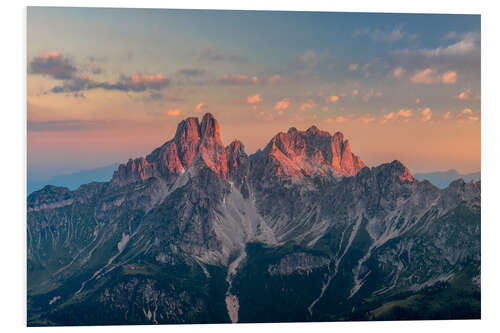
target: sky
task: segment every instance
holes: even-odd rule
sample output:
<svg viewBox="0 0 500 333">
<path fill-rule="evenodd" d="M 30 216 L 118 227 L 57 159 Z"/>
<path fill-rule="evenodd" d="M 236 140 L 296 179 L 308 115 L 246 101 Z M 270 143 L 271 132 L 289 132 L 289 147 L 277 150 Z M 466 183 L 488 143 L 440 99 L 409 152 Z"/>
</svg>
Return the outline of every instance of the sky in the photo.
<svg viewBox="0 0 500 333">
<path fill-rule="evenodd" d="M 481 78 L 480 57 L 481 28 L 479 15 L 248 11 L 29 7 L 27 22 L 27 127 L 28 177 L 38 179 L 107 165 L 146 155 L 172 137 L 179 122 L 188 117 L 200 117 L 208 111 L 219 120 L 222 140 L 226 145 L 235 139 L 241 140 L 249 154 L 265 146 L 274 135 L 291 127 L 304 130 L 313 125 L 332 133 L 340 131 L 350 140 L 352 150 L 370 167 L 398 159 L 414 172 L 429 172 L 454 168 L 463 173 L 480 171 Z"/>
</svg>

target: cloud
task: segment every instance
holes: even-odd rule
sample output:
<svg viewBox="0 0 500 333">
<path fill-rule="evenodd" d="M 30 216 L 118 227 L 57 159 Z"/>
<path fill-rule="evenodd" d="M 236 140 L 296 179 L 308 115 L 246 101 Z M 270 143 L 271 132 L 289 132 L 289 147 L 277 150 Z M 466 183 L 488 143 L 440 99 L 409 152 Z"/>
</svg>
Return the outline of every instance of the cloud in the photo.
<svg viewBox="0 0 500 333">
<path fill-rule="evenodd" d="M 241 74 L 241 75 L 234 76 L 230 74 L 224 74 L 223 77 L 218 80 L 218 82 L 222 84 L 241 85 L 249 85 L 256 84 L 260 82 L 259 78 L 256 76 L 250 76 Z"/>
<path fill-rule="evenodd" d="M 451 115 L 451 112 L 449 111 L 447 112 L 443 115 L 443 119 L 446 120 L 450 119 Z"/>
<path fill-rule="evenodd" d="M 288 108 L 290 105 L 290 100 L 287 98 L 285 98 L 277 102 L 276 103 L 274 107 L 275 110 L 283 110 L 288 109 Z"/>
<path fill-rule="evenodd" d="M 75 77 L 65 81 L 62 85 L 54 86 L 50 91 L 54 93 L 64 93 L 71 92 L 86 91 L 95 89 L 114 90 L 127 92 L 131 91 L 136 92 L 141 92 L 149 89 L 158 90 L 168 85 L 170 81 L 161 74 L 151 75 L 145 75 L 135 74 L 131 76 L 126 76 L 122 75 L 119 81 L 112 83 L 105 81 L 95 81 L 86 76 Z"/>
<path fill-rule="evenodd" d="M 70 120 L 48 121 L 34 121 L 28 120 L 27 125 L 27 130 L 33 132 L 41 132 L 64 131 L 81 131 L 97 129 L 104 128 L 107 126 L 107 123 L 103 121 L 77 120 Z"/>
<path fill-rule="evenodd" d="M 436 70 L 429 68 L 425 68 L 427 69 L 420 70 L 418 71 L 410 78 L 411 82 L 421 84 L 428 84 L 439 83 L 440 79 L 439 75 L 436 74 Z"/>
<path fill-rule="evenodd" d="M 257 104 L 263 102 L 263 98 L 262 98 L 261 94 L 255 94 L 247 97 L 247 103 L 250 104 Z"/>
<path fill-rule="evenodd" d="M 359 94 L 359 90 L 355 89 L 351 91 L 351 93 L 353 97 L 357 96 Z"/>
<path fill-rule="evenodd" d="M 430 108 L 425 108 L 421 113 L 421 120 L 424 122 L 430 121 L 432 117 L 432 112 Z"/>
<path fill-rule="evenodd" d="M 348 70 L 351 71 L 356 71 L 358 69 L 359 65 L 360 64 L 351 64 L 348 66 Z"/>
<path fill-rule="evenodd" d="M 197 104 L 194 109 L 195 112 L 204 112 L 204 111 L 206 107 L 205 103 L 201 102 L 202 103 Z"/>
<path fill-rule="evenodd" d="M 432 60 L 441 62 L 445 65 L 450 63 L 451 60 L 462 64 L 475 65 L 480 61 L 480 38 L 478 33 L 468 33 L 461 35 L 461 40 L 447 45 L 441 46 L 431 49 L 420 48 L 414 49 L 400 49 L 393 52 L 396 56 L 410 56 L 413 60 L 409 61 L 416 62 L 427 61 Z"/>
<path fill-rule="evenodd" d="M 406 70 L 402 67 L 398 67 L 393 70 L 393 77 L 396 78 L 401 78 L 406 72 Z"/>
<path fill-rule="evenodd" d="M 480 95 L 473 96 L 471 89 L 466 89 L 458 94 L 457 96 L 454 96 L 454 98 L 458 98 L 457 99 L 466 101 L 471 100 L 480 100 Z"/>
<path fill-rule="evenodd" d="M 401 109 L 397 112 L 396 116 L 399 118 L 410 118 L 412 115 L 412 110 L 410 109 Z"/>
<path fill-rule="evenodd" d="M 389 112 L 391 113 L 385 114 L 384 113 L 383 118 L 381 122 L 383 124 L 384 124 L 391 120 L 395 119 L 395 112 Z"/>
<path fill-rule="evenodd" d="M 477 110 L 473 111 L 473 110 L 469 108 L 466 108 L 462 110 L 459 115 L 459 122 L 469 121 L 474 122 L 480 120 L 480 110 Z"/>
<path fill-rule="evenodd" d="M 442 74 L 441 79 L 444 84 L 455 84 L 457 80 L 457 73 L 453 71 L 449 71 Z"/>
<path fill-rule="evenodd" d="M 170 116 L 177 116 L 181 115 L 182 111 L 181 109 L 171 109 L 167 110 L 167 115 Z"/>
<path fill-rule="evenodd" d="M 327 98 L 327 102 L 332 103 L 334 103 L 338 101 L 339 100 L 339 96 L 335 95 L 332 95 Z"/>
<path fill-rule="evenodd" d="M 190 77 L 196 77 L 204 75 L 206 72 L 206 71 L 202 69 L 190 68 L 181 68 L 177 73 L 183 76 Z"/>
<path fill-rule="evenodd" d="M 357 37 L 364 36 L 368 37 L 374 41 L 381 42 L 395 42 L 400 40 L 407 34 L 403 31 L 401 26 L 395 26 L 392 30 L 388 31 L 383 31 L 379 29 L 372 29 L 368 28 L 358 29 L 354 31 L 353 35 Z"/>
<path fill-rule="evenodd" d="M 416 71 L 410 78 L 411 82 L 419 84 L 435 84 L 439 83 L 448 84 L 455 84 L 457 81 L 457 72 L 453 71 L 448 71 L 442 74 L 438 74 L 437 70 L 430 68 L 426 68 L 421 70 Z"/>
<path fill-rule="evenodd" d="M 310 100 L 301 104 L 299 108 L 301 111 L 305 111 L 314 108 L 317 104 L 313 102 L 315 101 Z"/>
<path fill-rule="evenodd" d="M 34 74 L 38 74 L 47 75 L 52 77 L 56 79 L 68 79 L 72 77 L 77 70 L 75 66 L 71 64 L 69 60 L 63 56 L 58 52 L 46 52 L 41 55 L 34 57 L 29 64 L 29 73 Z"/>
<path fill-rule="evenodd" d="M 462 40 L 444 47 L 438 47 L 434 49 L 424 49 L 419 52 L 429 57 L 441 56 L 460 55 L 465 55 L 470 53 L 474 51 L 478 48 L 479 40 L 478 34 L 473 33 L 469 33 L 464 35 Z"/>
<path fill-rule="evenodd" d="M 343 123 L 348 121 L 348 118 L 341 116 L 337 116 L 339 117 L 336 117 L 335 121 L 338 123 Z"/>
<path fill-rule="evenodd" d="M 465 91 L 459 93 L 455 98 L 458 98 L 460 100 L 469 100 L 471 97 L 471 91 L 470 89 L 466 89 Z"/>
</svg>

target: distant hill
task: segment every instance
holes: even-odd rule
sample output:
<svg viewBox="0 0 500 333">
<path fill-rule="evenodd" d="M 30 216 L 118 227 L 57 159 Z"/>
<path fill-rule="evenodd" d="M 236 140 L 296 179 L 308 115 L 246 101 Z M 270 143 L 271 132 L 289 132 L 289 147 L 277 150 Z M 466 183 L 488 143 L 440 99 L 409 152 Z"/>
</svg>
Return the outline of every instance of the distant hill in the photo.
<svg viewBox="0 0 500 333">
<path fill-rule="evenodd" d="M 89 183 L 93 181 L 100 182 L 109 181 L 112 177 L 114 171 L 118 169 L 119 163 L 88 170 L 84 170 L 73 173 L 60 175 L 43 181 L 31 179 L 28 176 L 27 183 L 27 196 L 33 192 L 41 189 L 47 185 L 52 185 L 66 187 L 72 190 L 77 189 L 80 185 Z"/>
<path fill-rule="evenodd" d="M 432 172 L 430 173 L 418 173 L 414 174 L 414 178 L 421 181 L 426 179 L 436 186 L 442 189 L 447 187 L 452 181 L 462 178 L 465 182 L 469 182 L 472 180 L 479 181 L 481 178 L 481 172 L 474 173 L 462 174 L 455 169 L 451 169 L 447 171 Z"/>
</svg>

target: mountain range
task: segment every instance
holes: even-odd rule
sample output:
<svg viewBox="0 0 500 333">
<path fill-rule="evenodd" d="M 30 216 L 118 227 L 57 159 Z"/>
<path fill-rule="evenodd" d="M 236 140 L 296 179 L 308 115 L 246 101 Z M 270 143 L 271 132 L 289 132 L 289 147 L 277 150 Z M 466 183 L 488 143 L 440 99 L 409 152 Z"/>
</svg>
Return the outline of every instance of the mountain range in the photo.
<svg viewBox="0 0 500 333">
<path fill-rule="evenodd" d="M 241 141 L 234 141 L 226 146 L 221 141 L 219 123 L 210 113 L 201 118 L 189 118 L 179 123 L 174 137 L 147 155 L 118 166 L 110 181 L 85 184 L 73 191 L 63 187 L 48 186 L 29 195 L 27 211 L 28 326 L 193 323 L 322 321 L 424 319 L 460 319 L 480 317 L 480 250 L 481 182 L 457 180 L 442 190 L 427 181 L 419 181 L 397 160 L 370 168 L 351 149 L 350 143 L 340 131 L 332 135 L 313 126 L 304 131 L 293 128 L 275 135 L 264 148 L 248 156 Z"/>
<path fill-rule="evenodd" d="M 442 189 L 446 188 L 450 183 L 454 181 L 462 178 L 465 182 L 476 181 L 476 182 L 481 180 L 481 173 L 479 172 L 469 173 L 463 174 L 454 169 L 449 169 L 451 170 L 434 172 L 424 173 L 418 173 L 414 174 L 414 177 L 419 180 L 427 180 L 436 186 Z"/>
</svg>

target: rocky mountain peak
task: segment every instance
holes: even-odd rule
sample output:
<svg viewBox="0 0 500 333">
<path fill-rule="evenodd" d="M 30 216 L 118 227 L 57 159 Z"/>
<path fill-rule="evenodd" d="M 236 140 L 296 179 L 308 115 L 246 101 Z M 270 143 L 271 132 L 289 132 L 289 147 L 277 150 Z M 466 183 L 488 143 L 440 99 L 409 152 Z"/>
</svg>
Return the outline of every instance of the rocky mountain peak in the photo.
<svg viewBox="0 0 500 333">
<path fill-rule="evenodd" d="M 393 180 L 397 180 L 400 182 L 414 182 L 415 180 L 412 175 L 408 168 L 402 164 L 399 160 L 395 160 L 390 163 L 386 163 L 381 165 L 376 168 L 376 172 L 382 176 L 382 179 Z"/>
<path fill-rule="evenodd" d="M 286 133 L 281 132 L 274 136 L 264 150 L 279 166 L 276 171 L 280 176 L 295 178 L 300 178 L 306 175 L 324 175 L 331 174 L 335 176 L 353 176 L 366 165 L 360 160 L 360 158 L 352 153 L 350 148 L 349 141 L 345 140 L 343 134 L 338 132 L 333 135 L 325 131 L 321 131 L 317 126 L 312 126 L 305 131 L 300 131 L 293 127 L 289 129 Z"/>
<path fill-rule="evenodd" d="M 220 137 L 220 130 L 218 122 L 215 118 L 211 113 L 206 113 L 203 117 L 200 127 L 200 133 L 202 138 L 212 138 L 219 143 L 222 144 Z"/>
</svg>

